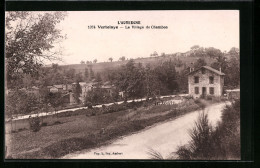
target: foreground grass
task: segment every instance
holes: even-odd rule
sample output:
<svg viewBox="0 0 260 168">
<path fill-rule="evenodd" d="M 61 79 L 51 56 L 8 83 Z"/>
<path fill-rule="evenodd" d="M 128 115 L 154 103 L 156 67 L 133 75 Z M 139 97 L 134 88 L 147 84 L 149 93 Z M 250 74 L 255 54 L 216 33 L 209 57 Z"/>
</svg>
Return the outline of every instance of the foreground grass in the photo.
<svg viewBox="0 0 260 168">
<path fill-rule="evenodd" d="M 85 149 L 93 148 L 108 143 L 115 138 L 141 130 L 156 123 L 170 119 L 198 109 L 201 107 L 192 100 L 187 100 L 186 102 L 179 105 L 166 105 L 142 107 L 135 109 L 131 109 L 110 113 L 91 116 L 81 115 L 57 118 L 52 118 L 51 122 L 58 120 L 60 124 L 48 126 L 44 127 L 43 126 L 39 132 L 32 132 L 28 130 L 6 135 L 7 154 L 9 158 L 22 159 L 46 159 L 59 158 L 67 154 Z"/>
</svg>

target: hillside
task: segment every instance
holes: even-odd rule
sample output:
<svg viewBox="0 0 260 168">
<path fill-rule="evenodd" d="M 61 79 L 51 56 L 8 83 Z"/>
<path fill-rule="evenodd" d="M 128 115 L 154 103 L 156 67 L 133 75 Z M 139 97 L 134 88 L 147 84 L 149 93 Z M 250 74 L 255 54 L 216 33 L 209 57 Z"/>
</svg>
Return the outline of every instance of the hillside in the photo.
<svg viewBox="0 0 260 168">
<path fill-rule="evenodd" d="M 154 57 L 140 58 L 134 59 L 135 63 L 142 63 L 145 67 L 145 65 L 149 64 L 152 66 L 158 65 L 159 64 L 167 60 L 171 60 L 177 63 L 178 65 L 178 62 L 181 62 L 187 66 L 197 61 L 200 57 L 182 56 L 184 55 L 179 56 L 173 55 L 169 55 L 171 56 L 162 56 Z M 88 68 L 92 66 L 92 68 L 95 73 L 104 71 L 104 70 L 117 68 L 121 66 L 126 64 L 129 60 L 124 60 L 126 61 L 105 62 L 96 63 L 86 64 L 77 64 L 63 65 L 59 66 L 67 70 L 72 68 L 76 70 L 77 73 L 81 72 L 83 73 L 86 67 L 87 68 Z M 204 58 L 208 65 L 209 65 L 215 60 L 209 57 L 206 57 Z M 179 71 L 183 69 L 183 64 L 182 66 L 178 66 L 177 64 L 176 69 L 178 71 Z"/>
</svg>

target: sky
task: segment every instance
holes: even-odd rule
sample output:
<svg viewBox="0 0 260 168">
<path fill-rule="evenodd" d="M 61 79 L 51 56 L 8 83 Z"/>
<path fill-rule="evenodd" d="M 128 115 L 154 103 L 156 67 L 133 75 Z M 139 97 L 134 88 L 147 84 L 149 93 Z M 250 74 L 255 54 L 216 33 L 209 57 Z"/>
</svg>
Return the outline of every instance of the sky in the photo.
<svg viewBox="0 0 260 168">
<path fill-rule="evenodd" d="M 205 10 L 201 11 L 179 10 L 166 10 L 162 11 L 69 11 L 67 17 L 58 26 L 67 37 L 61 44 L 63 51 L 62 61 L 58 64 L 78 64 L 81 60 L 86 61 L 92 61 L 96 59 L 100 62 L 107 62 L 111 56 L 115 62 L 124 55 L 127 58 L 149 57 L 155 50 L 158 54 L 165 53 L 187 52 L 194 45 L 198 45 L 202 47 L 214 47 L 224 51 L 229 51 L 231 47 L 235 47 L 239 48 L 239 10 Z M 139 21 L 142 23 L 137 26 L 144 26 L 144 29 L 127 29 L 123 28 L 115 29 L 99 29 L 97 25 L 106 26 L 114 26 L 125 27 L 125 25 L 118 25 L 118 21 Z M 167 26 L 169 29 L 146 29 L 146 26 Z M 88 29 L 90 25 L 95 25 L 96 29 Z"/>
</svg>

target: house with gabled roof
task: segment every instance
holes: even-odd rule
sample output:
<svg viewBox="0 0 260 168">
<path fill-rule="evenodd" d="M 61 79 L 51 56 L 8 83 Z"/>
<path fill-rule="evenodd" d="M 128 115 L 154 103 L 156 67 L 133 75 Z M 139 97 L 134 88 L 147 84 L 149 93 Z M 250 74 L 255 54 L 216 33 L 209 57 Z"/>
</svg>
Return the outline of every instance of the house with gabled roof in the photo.
<svg viewBox="0 0 260 168">
<path fill-rule="evenodd" d="M 189 95 L 190 95 L 194 98 L 200 98 L 198 97 L 206 98 L 206 96 L 210 96 L 219 97 L 223 95 L 224 77 L 225 74 L 221 72 L 221 68 L 220 70 L 217 70 L 208 66 L 203 66 L 195 70 L 191 68 L 189 73 L 188 74 L 188 85 Z"/>
</svg>

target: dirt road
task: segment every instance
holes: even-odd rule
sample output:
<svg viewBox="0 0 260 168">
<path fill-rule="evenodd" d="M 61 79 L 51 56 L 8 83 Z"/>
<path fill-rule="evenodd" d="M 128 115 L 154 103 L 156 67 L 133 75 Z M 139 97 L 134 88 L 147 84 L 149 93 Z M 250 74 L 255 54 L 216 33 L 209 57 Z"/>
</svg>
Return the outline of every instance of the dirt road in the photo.
<svg viewBox="0 0 260 168">
<path fill-rule="evenodd" d="M 199 114 L 202 110 L 198 111 L 195 111 L 185 115 L 178 118 L 164 123 L 160 123 L 135 134 L 123 137 L 106 146 L 89 150 L 82 151 L 77 153 L 67 155 L 62 159 L 150 159 L 150 155 L 146 153 L 151 149 L 155 150 L 161 153 L 163 157 L 167 157 L 171 152 L 175 152 L 178 146 L 185 144 L 187 144 L 190 139 L 188 131 L 190 129 L 194 126 L 194 121 L 196 121 Z M 225 105 L 225 103 L 211 105 L 204 110 L 208 115 L 210 121 L 214 126 L 221 118 L 221 111 Z"/>
</svg>

